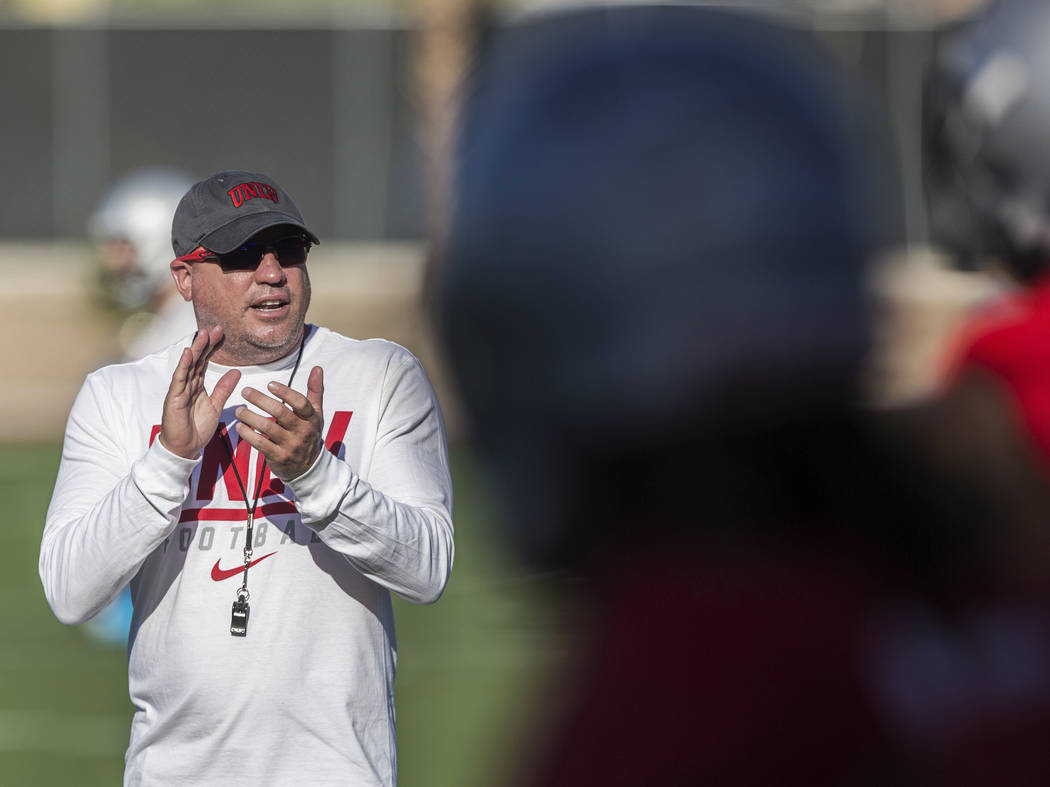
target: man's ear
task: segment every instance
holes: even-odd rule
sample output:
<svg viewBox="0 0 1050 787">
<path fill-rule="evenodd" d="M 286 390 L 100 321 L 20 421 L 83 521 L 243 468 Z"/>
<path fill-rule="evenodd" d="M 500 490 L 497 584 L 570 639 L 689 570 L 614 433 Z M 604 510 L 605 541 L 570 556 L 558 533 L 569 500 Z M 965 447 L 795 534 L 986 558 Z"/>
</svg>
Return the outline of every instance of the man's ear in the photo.
<svg viewBox="0 0 1050 787">
<path fill-rule="evenodd" d="M 192 300 L 192 272 L 189 263 L 183 261 L 175 260 L 170 263 L 171 272 L 177 289 L 184 300 L 188 302 Z"/>
</svg>

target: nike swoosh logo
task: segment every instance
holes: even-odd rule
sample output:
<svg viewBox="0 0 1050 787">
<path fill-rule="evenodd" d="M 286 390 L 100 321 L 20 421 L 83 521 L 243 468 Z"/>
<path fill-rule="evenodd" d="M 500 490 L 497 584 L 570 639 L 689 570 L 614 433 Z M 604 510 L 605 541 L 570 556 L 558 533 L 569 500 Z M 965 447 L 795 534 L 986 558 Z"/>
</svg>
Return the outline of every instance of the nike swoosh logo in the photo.
<svg viewBox="0 0 1050 787">
<path fill-rule="evenodd" d="M 217 582 L 225 580 L 243 573 L 244 569 L 243 564 L 233 569 L 220 569 L 220 560 L 217 560 L 211 571 L 211 578 Z M 247 567 L 251 568 L 266 558 L 276 554 L 276 551 L 262 556 L 250 562 Z"/>
</svg>

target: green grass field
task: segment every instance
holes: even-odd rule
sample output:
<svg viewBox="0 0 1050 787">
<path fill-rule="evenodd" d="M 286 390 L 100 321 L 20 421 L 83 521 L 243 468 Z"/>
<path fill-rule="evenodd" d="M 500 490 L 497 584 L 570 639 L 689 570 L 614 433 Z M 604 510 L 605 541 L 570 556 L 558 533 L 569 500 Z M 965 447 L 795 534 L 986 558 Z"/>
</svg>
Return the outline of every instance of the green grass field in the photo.
<svg viewBox="0 0 1050 787">
<path fill-rule="evenodd" d="M 468 451 L 456 450 L 452 455 L 456 506 L 456 564 L 446 593 L 436 605 L 421 608 L 399 601 L 395 605 L 399 644 L 399 668 L 396 685 L 401 785 L 436 787 L 498 784 L 524 745 L 545 674 L 565 653 L 554 632 L 557 618 L 549 580 L 528 574 L 503 552 L 481 491 L 477 470 Z M 39 539 L 58 463 L 59 447 L 51 446 L 0 446 L 0 487 L 8 509 L 4 548 L 0 552 L 0 757 L 0 786 L 12 787 L 74 784 L 83 787 L 120 784 L 131 713 L 124 650 L 97 644 L 81 630 L 58 624 L 47 607 L 37 574 Z"/>
</svg>

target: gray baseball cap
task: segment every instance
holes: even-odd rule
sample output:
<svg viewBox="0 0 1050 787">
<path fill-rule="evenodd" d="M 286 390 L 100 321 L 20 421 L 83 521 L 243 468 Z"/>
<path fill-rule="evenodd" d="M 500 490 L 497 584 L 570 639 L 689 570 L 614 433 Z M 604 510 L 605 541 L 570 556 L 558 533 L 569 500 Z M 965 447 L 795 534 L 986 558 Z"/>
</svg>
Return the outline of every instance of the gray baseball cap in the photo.
<svg viewBox="0 0 1050 787">
<path fill-rule="evenodd" d="M 300 213 L 291 198 L 274 180 L 263 174 L 243 171 L 222 171 L 194 184 L 182 198 L 175 212 L 172 227 L 172 247 L 177 257 L 187 254 L 202 246 L 210 251 L 221 254 L 233 251 L 261 230 L 277 225 L 286 224 L 300 228 L 316 245 L 320 241 L 306 226 Z"/>
</svg>

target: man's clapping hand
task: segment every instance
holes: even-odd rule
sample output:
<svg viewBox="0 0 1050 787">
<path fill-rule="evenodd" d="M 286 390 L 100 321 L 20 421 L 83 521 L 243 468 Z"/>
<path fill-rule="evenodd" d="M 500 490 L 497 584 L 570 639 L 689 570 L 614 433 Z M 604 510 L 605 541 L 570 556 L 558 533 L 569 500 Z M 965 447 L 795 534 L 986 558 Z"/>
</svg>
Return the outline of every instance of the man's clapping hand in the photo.
<svg viewBox="0 0 1050 787">
<path fill-rule="evenodd" d="M 210 358 L 221 342 L 223 334 L 221 326 L 199 330 L 190 347 L 184 349 L 173 375 L 164 402 L 161 429 L 158 439 L 171 452 L 188 459 L 195 459 L 200 455 L 204 447 L 213 437 L 226 402 L 241 378 L 238 370 L 227 371 L 218 381 L 209 395 L 204 387 L 204 380 Z"/>
</svg>

